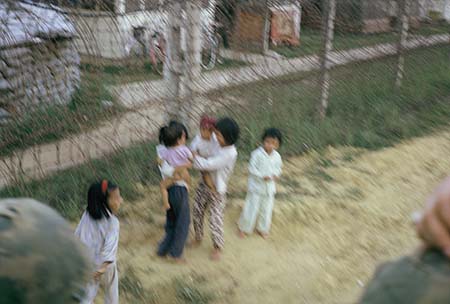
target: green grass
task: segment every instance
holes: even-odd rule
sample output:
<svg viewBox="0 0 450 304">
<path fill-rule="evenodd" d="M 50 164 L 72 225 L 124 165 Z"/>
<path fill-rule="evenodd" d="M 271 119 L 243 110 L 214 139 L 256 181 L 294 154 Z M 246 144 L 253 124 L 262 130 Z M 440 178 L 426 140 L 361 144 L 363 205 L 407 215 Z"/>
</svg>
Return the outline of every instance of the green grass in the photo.
<svg viewBox="0 0 450 304">
<path fill-rule="evenodd" d="M 99 160 L 94 160 L 80 166 L 61 171 L 42 180 L 36 180 L 29 182 L 25 182 L 9 187 L 0 190 L 0 197 L 32 197 L 38 200 L 46 203 L 57 210 L 65 217 L 71 220 L 79 220 L 79 216 L 86 206 L 86 195 L 88 188 L 91 183 L 99 180 L 105 178 L 115 182 L 120 186 L 122 194 L 126 200 L 131 201 L 141 198 L 141 194 L 136 187 L 136 182 L 147 183 L 157 183 L 159 178 L 157 171 L 152 169 L 151 163 L 155 159 L 154 144 L 148 143 L 144 143 L 127 149 L 122 150 L 111 156 L 103 158 Z"/>
<path fill-rule="evenodd" d="M 336 32 L 334 43 L 334 48 L 337 50 L 342 50 L 374 45 L 382 43 L 394 42 L 398 38 L 394 32 L 374 34 L 350 33 Z M 305 56 L 320 53 L 322 46 L 322 34 L 320 30 L 306 28 L 302 30 L 300 37 L 300 46 L 283 46 L 275 47 L 274 50 L 285 57 L 290 58 Z"/>
<path fill-rule="evenodd" d="M 239 146 L 241 154 L 247 155 L 257 144 L 263 128 L 270 126 L 279 127 L 284 132 L 286 139 L 282 147 L 283 152 L 289 154 L 298 154 L 310 149 L 320 150 L 330 145 L 334 146 L 343 145 L 374 149 L 387 147 L 401 140 L 425 134 L 441 126 L 447 125 L 450 112 L 450 64 L 448 58 L 450 47 L 446 46 L 414 51 L 406 56 L 406 76 L 402 89 L 396 89 L 394 85 L 396 65 L 395 57 L 336 68 L 332 73 L 331 93 L 327 118 L 319 122 L 316 116 L 316 106 L 320 96 L 320 89 L 317 83 L 317 74 L 297 74 L 213 93 L 212 98 L 236 98 L 246 105 L 242 107 L 233 106 L 223 112 L 235 116 L 242 127 L 242 136 Z"/>
<path fill-rule="evenodd" d="M 247 63 L 242 61 L 227 59 L 222 59 L 223 62 L 220 64 L 216 64 L 216 66 L 214 70 L 223 70 L 227 69 L 232 68 L 242 67 L 247 65 Z"/>
<path fill-rule="evenodd" d="M 334 46 L 335 50 L 343 50 L 368 46 L 384 43 L 389 43 L 398 41 L 398 35 L 394 32 L 368 34 L 344 32 L 336 32 L 335 37 Z M 317 29 L 304 28 L 301 32 L 300 37 L 300 46 L 281 46 L 273 48 L 278 53 L 288 58 L 299 57 L 318 53 L 321 51 L 322 43 L 322 35 L 321 30 Z M 430 35 L 446 33 L 450 33 L 450 25 L 446 24 L 422 24 L 420 28 L 410 30 L 411 35 Z"/>
<path fill-rule="evenodd" d="M 417 29 L 413 29 L 411 30 L 411 34 L 421 35 L 425 35 L 446 34 L 450 34 L 450 24 L 445 22 L 434 22 L 436 23 L 426 24 Z"/>
<path fill-rule="evenodd" d="M 33 145 L 46 143 L 60 139 L 70 134 L 78 133 L 96 126 L 103 120 L 113 117 L 123 110 L 114 103 L 113 107 L 106 109 L 102 106 L 102 100 L 113 101 L 111 94 L 107 91 L 102 80 L 94 75 L 87 74 L 82 76 L 80 88 L 76 91 L 70 103 L 66 106 L 54 105 L 41 107 L 32 112 L 24 113 L 21 118 L 13 121 L 5 125 L 0 128 L 0 156 L 10 155 L 14 151 L 18 149 L 23 149 Z"/>
<path fill-rule="evenodd" d="M 129 267 L 122 271 L 119 279 L 119 291 L 122 296 L 126 299 L 128 303 L 139 304 L 154 304 L 158 303 L 158 298 L 154 290 L 145 289 L 142 284 L 133 268 Z"/>
<path fill-rule="evenodd" d="M 221 112 L 237 119 L 241 127 L 242 133 L 238 146 L 241 161 L 246 159 L 251 151 L 257 146 L 262 130 L 269 126 L 276 126 L 283 131 L 285 138 L 281 151 L 284 157 L 300 154 L 310 149 L 320 151 L 329 146 L 352 146 L 370 149 L 377 149 L 390 146 L 404 139 L 425 135 L 448 125 L 448 118 L 450 113 L 450 65 L 448 59 L 450 46 L 412 51 L 406 57 L 406 74 L 403 87 L 398 90 L 394 85 L 396 58 L 390 58 L 337 68 L 333 70 L 330 102 L 328 116 L 323 122 L 316 119 L 316 104 L 319 99 L 320 90 L 316 83 L 317 73 L 297 74 L 211 93 L 213 100 L 231 96 L 245 101 L 244 106 L 233 105 Z M 72 220 L 78 220 L 81 212 L 86 203 L 86 192 L 90 183 L 101 178 L 111 179 L 119 185 L 126 200 L 133 201 L 142 195 L 136 187 L 137 182 L 156 184 L 160 176 L 148 166 L 154 157 L 154 143 L 144 143 L 118 152 L 109 157 L 87 163 L 81 166 L 65 170 L 42 180 L 22 183 L 0 190 L 0 197 L 30 196 L 47 203 Z M 319 171 L 309 173 L 323 180 L 331 180 L 325 169 L 334 165 L 326 159 L 318 158 Z"/>
<path fill-rule="evenodd" d="M 66 106 L 54 105 L 41 107 L 32 112 L 24 113 L 21 118 L 1 126 L 0 131 L 0 156 L 10 155 L 15 151 L 35 145 L 52 142 L 73 134 L 77 134 L 95 127 L 105 120 L 110 119 L 124 110 L 116 102 L 112 108 L 105 109 L 101 101 L 114 101 L 106 86 L 138 81 L 162 79 L 160 75 L 154 74 L 150 62 L 132 66 L 82 64 L 80 68 L 82 75 L 81 86 L 74 95 L 71 102 Z M 216 69 L 224 69 L 243 66 L 243 62 L 225 59 L 223 64 L 217 65 Z"/>
<path fill-rule="evenodd" d="M 157 74 L 154 69 L 150 61 L 140 62 L 136 62 L 132 64 L 115 65 L 113 64 L 99 64 L 85 63 L 81 65 L 82 72 L 96 77 L 100 79 L 104 84 L 109 85 L 113 85 L 150 80 L 155 80 L 162 79 L 162 76 Z"/>
<path fill-rule="evenodd" d="M 214 295 L 212 293 L 201 288 L 201 286 L 205 281 L 198 282 L 194 281 L 195 282 L 188 282 L 184 277 L 179 279 L 175 279 L 172 284 L 175 286 L 175 290 L 177 298 L 179 299 L 180 303 L 191 304 L 208 304 L 214 299 Z"/>
<path fill-rule="evenodd" d="M 162 76 L 156 73 L 150 61 L 145 61 L 143 62 L 136 62 L 133 64 L 120 65 L 106 64 L 99 65 L 84 63 L 81 67 L 83 72 L 96 77 L 100 79 L 104 84 L 111 85 L 125 84 L 127 83 L 145 81 L 158 80 L 162 79 Z M 246 66 L 245 62 L 234 60 L 224 59 L 222 64 L 216 63 L 214 70 L 222 70 L 230 68 Z"/>
<path fill-rule="evenodd" d="M 322 38 L 321 31 L 319 30 L 307 28 L 302 28 L 300 35 L 300 46 L 292 46 L 284 45 L 271 48 L 281 55 L 290 58 L 298 57 L 315 54 L 320 52 L 322 44 Z"/>
</svg>

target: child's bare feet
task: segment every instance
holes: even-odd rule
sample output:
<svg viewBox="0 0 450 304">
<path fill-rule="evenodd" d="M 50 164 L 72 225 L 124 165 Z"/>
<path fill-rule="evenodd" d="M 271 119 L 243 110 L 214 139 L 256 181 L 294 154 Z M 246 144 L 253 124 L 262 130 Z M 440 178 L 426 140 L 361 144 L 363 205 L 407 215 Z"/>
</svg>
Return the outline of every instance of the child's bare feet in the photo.
<svg viewBox="0 0 450 304">
<path fill-rule="evenodd" d="M 264 233 L 259 231 L 257 231 L 258 236 L 259 235 L 264 239 L 268 239 L 269 238 L 269 234 L 268 233 Z"/>
<path fill-rule="evenodd" d="M 239 229 L 238 230 L 238 237 L 242 239 L 246 237 L 246 234 L 242 231 Z"/>
<path fill-rule="evenodd" d="M 218 248 L 214 248 L 211 254 L 211 260 L 215 261 L 219 261 L 221 258 L 221 250 Z"/>
</svg>

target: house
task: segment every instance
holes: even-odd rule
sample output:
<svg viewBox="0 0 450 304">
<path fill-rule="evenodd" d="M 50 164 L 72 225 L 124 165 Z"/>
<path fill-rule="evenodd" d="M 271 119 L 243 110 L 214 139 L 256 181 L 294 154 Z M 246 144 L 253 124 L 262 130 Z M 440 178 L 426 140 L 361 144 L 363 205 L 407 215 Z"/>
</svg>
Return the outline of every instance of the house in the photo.
<svg viewBox="0 0 450 304">
<path fill-rule="evenodd" d="M 430 0 L 432 1 L 427 1 L 427 6 L 426 8 L 428 13 L 434 14 L 438 14 L 437 18 L 447 20 L 445 21 L 450 22 L 450 0 Z"/>
<path fill-rule="evenodd" d="M 0 2 L 0 108 L 11 113 L 20 113 L 31 110 L 42 104 L 66 104 L 70 102 L 74 93 L 80 82 L 80 75 L 79 66 L 80 60 L 73 41 L 76 33 L 74 27 L 66 17 L 55 7 L 47 5 L 35 5 L 22 1 Z"/>
<path fill-rule="evenodd" d="M 337 0 L 335 27 L 338 31 L 344 31 L 370 33 L 385 32 L 392 30 L 395 24 L 398 12 L 398 0 Z M 303 16 L 303 24 L 317 28 L 322 26 L 322 17 L 323 5 L 321 0 L 302 0 Z M 411 0 L 410 17 L 413 25 L 418 26 L 418 21 L 424 17 L 423 5 L 422 4 L 423 0 Z"/>
<path fill-rule="evenodd" d="M 167 20 L 167 15 L 164 9 L 166 0 L 99 0 L 95 1 L 67 0 L 53 0 L 63 6 L 66 14 L 74 24 L 77 30 L 76 46 L 82 56 L 97 57 L 109 59 L 122 59 L 128 56 L 129 43 L 133 38 L 135 29 L 140 29 L 144 28 L 151 32 L 156 31 L 165 33 L 165 27 Z M 214 10 L 210 8 L 215 6 L 215 0 L 208 1 L 204 0 L 202 6 L 202 10 L 201 14 L 203 23 L 208 24 L 212 21 Z"/>
<path fill-rule="evenodd" d="M 250 50 L 257 52 L 267 52 L 269 38 L 273 44 L 287 43 L 291 45 L 298 45 L 300 33 L 300 4 L 298 0 L 271 0 L 267 1 L 249 0 L 234 0 L 234 20 L 231 32 L 231 43 L 234 49 Z"/>
</svg>

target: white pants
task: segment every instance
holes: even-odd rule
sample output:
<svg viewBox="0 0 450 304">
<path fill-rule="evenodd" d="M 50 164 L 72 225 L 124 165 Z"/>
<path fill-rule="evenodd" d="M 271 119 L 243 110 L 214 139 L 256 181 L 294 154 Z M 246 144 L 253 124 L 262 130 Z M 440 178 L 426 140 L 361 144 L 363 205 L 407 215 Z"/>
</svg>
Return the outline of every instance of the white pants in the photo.
<svg viewBox="0 0 450 304">
<path fill-rule="evenodd" d="M 99 288 L 101 284 L 104 289 L 104 304 L 119 304 L 119 288 L 118 273 L 116 263 L 113 263 L 108 266 L 106 271 L 101 277 L 99 281 L 93 281 L 88 284 L 85 292 L 86 292 L 84 300 L 80 303 L 85 304 L 93 304 Z"/>
<path fill-rule="evenodd" d="M 257 230 L 262 233 L 269 233 L 270 228 L 271 224 L 273 207 L 274 203 L 274 195 L 262 195 L 257 193 L 249 192 L 247 195 L 245 204 L 240 217 L 238 225 L 240 230 L 246 233 L 252 233 L 255 227 L 256 221 L 258 218 L 257 226 Z"/>
</svg>

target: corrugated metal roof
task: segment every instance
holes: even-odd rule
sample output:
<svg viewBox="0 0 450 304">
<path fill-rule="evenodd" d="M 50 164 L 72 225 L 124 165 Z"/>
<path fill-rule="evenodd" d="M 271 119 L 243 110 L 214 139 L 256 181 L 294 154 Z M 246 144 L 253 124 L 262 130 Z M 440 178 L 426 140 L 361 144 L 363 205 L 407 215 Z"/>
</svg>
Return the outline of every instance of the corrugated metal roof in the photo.
<svg viewBox="0 0 450 304">
<path fill-rule="evenodd" d="M 75 36 L 76 32 L 75 28 L 71 22 L 67 19 L 65 15 L 61 14 L 57 8 L 52 6 L 34 5 L 23 2 L 19 2 L 9 6 L 5 3 L 0 3 L 0 48 L 8 47 L 25 43 L 37 43 L 42 41 L 42 39 L 63 37 L 64 38 L 70 38 Z"/>
</svg>

